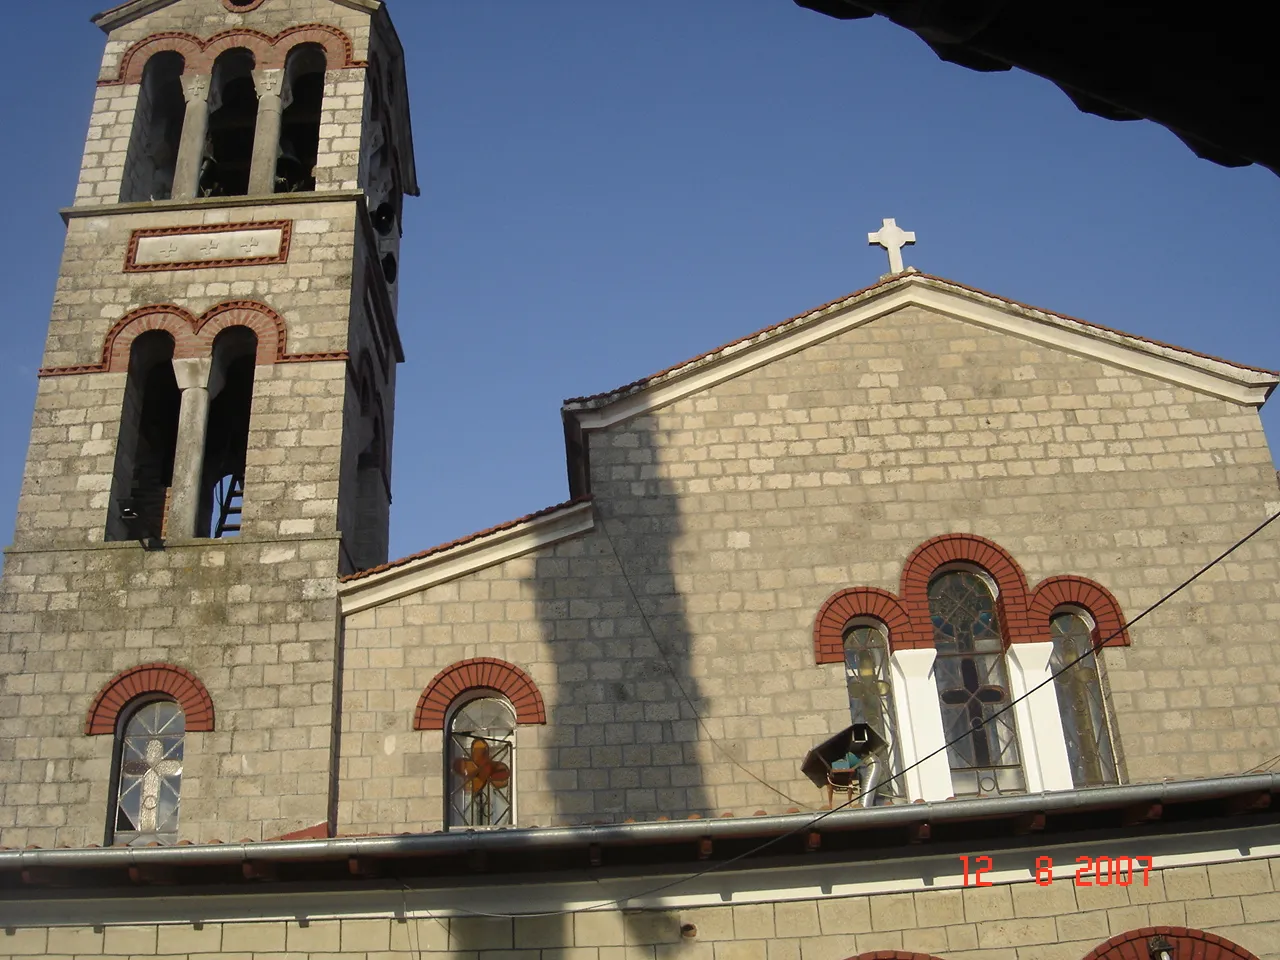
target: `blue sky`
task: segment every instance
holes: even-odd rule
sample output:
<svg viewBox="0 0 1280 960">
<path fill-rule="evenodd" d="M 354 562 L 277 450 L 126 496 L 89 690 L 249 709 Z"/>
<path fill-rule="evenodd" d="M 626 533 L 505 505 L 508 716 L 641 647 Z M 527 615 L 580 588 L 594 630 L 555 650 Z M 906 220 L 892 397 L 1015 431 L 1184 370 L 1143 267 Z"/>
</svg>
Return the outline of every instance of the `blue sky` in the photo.
<svg viewBox="0 0 1280 960">
<path fill-rule="evenodd" d="M 1149 123 L 1116 124 L 1081 114 L 1050 83 L 1019 73 L 982 75 L 940 62 L 916 37 L 880 19 L 840 23 L 780 0 L 658 0 L 636 5 L 580 0 L 394 0 L 390 8 L 406 46 L 423 197 L 407 203 L 400 323 L 407 354 L 397 402 L 392 555 L 405 554 L 563 500 L 567 491 L 558 403 L 565 397 L 608 390 L 875 281 L 888 261 L 864 239 L 887 216 L 919 234 L 907 263 L 1007 297 L 1250 364 L 1280 368 L 1280 338 L 1274 280 L 1280 256 L 1280 178 L 1258 168 L 1227 170 L 1197 159 L 1168 132 Z M 0 503 L 10 516 L 16 505 L 43 342 L 64 231 L 56 210 L 71 202 L 103 38 L 87 19 L 109 0 L 58 0 L 9 10 L 9 25 L 13 74 L 31 82 L 0 103 L 9 149 L 0 154 L 7 209 L 0 269 L 7 292 L 9 337 L 0 384 Z M 1262 413 L 1273 444 L 1280 439 L 1280 403 Z"/>
</svg>

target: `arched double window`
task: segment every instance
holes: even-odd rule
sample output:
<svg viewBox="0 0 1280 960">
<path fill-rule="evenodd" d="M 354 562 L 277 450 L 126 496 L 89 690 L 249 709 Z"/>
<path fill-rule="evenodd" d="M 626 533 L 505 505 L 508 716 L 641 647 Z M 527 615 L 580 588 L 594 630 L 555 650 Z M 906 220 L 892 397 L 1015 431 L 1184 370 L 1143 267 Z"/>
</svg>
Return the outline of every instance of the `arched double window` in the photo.
<svg viewBox="0 0 1280 960">
<path fill-rule="evenodd" d="M 1026 791 L 1026 780 L 1020 759 L 1003 638 L 996 599 L 997 585 L 987 574 L 971 569 L 952 569 L 939 573 L 929 583 L 928 598 L 936 652 L 935 674 L 954 792 L 958 796 L 987 796 Z"/>
<path fill-rule="evenodd" d="M 1060 711 L 1073 782 L 1076 787 L 1099 786 L 1118 783 L 1118 773 L 1101 682 L 1099 657 L 1093 648 L 1097 641 L 1097 631 L 1092 617 L 1082 609 L 1064 608 L 1054 612 L 1050 622 L 1050 634 L 1054 648 L 1049 667 L 1055 675 L 1054 684 Z"/>
<path fill-rule="evenodd" d="M 172 699 L 142 698 L 121 713 L 115 744 L 113 817 L 109 830 L 111 843 L 118 846 L 140 846 L 154 843 L 173 844 L 179 840 L 179 819 L 185 733 L 185 717 L 182 707 Z"/>
<path fill-rule="evenodd" d="M 446 722 L 446 826 L 451 827 L 485 828 L 514 825 L 515 738 L 516 716 L 511 704 L 498 694 L 485 691 L 454 705 Z"/>
</svg>

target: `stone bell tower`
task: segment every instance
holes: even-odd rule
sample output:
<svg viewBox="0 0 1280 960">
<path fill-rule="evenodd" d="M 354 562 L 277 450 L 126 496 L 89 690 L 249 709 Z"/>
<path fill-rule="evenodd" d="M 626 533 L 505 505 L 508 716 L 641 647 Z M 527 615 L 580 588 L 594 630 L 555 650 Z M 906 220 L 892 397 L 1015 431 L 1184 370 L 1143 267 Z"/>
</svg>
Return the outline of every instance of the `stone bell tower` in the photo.
<svg viewBox="0 0 1280 960">
<path fill-rule="evenodd" d="M 417 191 L 402 50 L 382 0 L 132 0 L 94 18 L 108 39 L 74 205 L 65 210 L 67 240 L 48 335 L 16 528 L 0 584 L 0 846 L 67 845 L 256 839 L 332 828 L 341 651 L 335 598 L 338 576 L 386 560 L 396 365 L 403 360 L 395 317 L 402 198 Z"/>
</svg>

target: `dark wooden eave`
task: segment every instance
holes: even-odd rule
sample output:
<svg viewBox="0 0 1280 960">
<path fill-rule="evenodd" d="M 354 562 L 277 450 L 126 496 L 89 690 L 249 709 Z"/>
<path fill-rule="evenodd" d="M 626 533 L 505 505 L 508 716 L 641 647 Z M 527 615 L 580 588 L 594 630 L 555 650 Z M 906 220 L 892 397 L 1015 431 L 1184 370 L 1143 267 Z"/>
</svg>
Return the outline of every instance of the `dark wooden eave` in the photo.
<svg viewBox="0 0 1280 960">
<path fill-rule="evenodd" d="M 1129 0 L 794 0 L 798 5 L 840 19 L 858 19 L 880 14 L 918 34 L 942 59 L 981 71 L 1001 71 L 1016 67 L 1045 78 L 1059 86 L 1080 110 L 1112 120 L 1148 119 L 1167 127 L 1201 157 L 1232 168 L 1257 163 L 1280 174 L 1280 60 L 1273 52 L 1275 29 L 1280 23 L 1280 4 L 1262 3 L 1216 6 Z"/>
</svg>

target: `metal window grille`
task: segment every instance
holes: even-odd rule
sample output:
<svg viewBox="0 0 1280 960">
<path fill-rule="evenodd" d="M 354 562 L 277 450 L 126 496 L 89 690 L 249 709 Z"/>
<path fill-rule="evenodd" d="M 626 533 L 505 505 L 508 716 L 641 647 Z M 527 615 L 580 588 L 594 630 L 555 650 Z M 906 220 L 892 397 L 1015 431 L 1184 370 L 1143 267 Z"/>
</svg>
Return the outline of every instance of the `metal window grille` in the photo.
<svg viewBox="0 0 1280 960">
<path fill-rule="evenodd" d="M 990 796 L 1024 792 L 1027 786 L 1019 754 L 1013 711 L 999 712 L 1011 702 L 1002 635 L 993 590 L 983 577 L 969 570 L 952 570 L 938 576 L 929 585 L 929 602 L 937 655 L 935 671 L 946 740 L 952 742 L 947 751 L 956 796 Z"/>
<path fill-rule="evenodd" d="M 468 702 L 457 710 L 451 718 L 448 735 L 449 793 L 447 819 L 450 827 L 490 827 L 511 826 L 514 822 L 514 799 L 513 794 L 515 717 L 506 701 L 494 698 L 482 698 Z"/>
<path fill-rule="evenodd" d="M 117 845 L 139 846 L 153 843 L 174 844 L 179 840 L 179 816 L 185 730 L 185 720 L 181 707 L 172 701 L 153 701 L 135 710 L 126 721 L 119 738 L 118 783 L 115 809 L 113 842 Z"/>
</svg>

